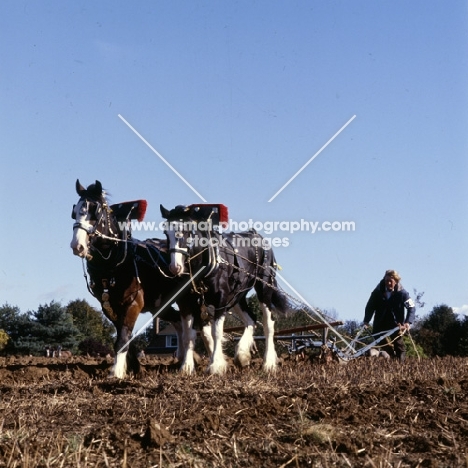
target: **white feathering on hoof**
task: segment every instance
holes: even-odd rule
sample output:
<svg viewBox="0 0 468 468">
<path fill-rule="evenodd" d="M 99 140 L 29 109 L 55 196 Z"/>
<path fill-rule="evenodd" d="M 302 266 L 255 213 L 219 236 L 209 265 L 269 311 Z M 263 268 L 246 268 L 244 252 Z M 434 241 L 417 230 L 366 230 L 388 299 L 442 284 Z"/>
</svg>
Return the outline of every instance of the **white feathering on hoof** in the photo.
<svg viewBox="0 0 468 468">
<path fill-rule="evenodd" d="M 216 353 L 216 355 L 213 355 L 213 361 L 208 367 L 207 371 L 209 374 L 213 374 L 222 375 L 226 373 L 227 369 L 227 363 L 222 350 L 221 350 Z"/>
<path fill-rule="evenodd" d="M 195 342 L 197 334 L 195 330 L 192 328 L 193 318 L 192 316 L 188 316 L 182 319 L 182 339 L 184 347 L 185 353 L 184 359 L 180 371 L 185 374 L 189 375 L 193 374 L 195 371 L 194 352 Z"/>
<path fill-rule="evenodd" d="M 265 357 L 263 367 L 264 371 L 271 373 L 275 373 L 277 370 L 277 357 L 276 352 L 272 351 L 274 352 Z"/>
<path fill-rule="evenodd" d="M 126 358 L 127 354 L 127 350 L 123 352 L 117 353 L 113 370 L 113 375 L 118 378 L 121 379 L 125 378 L 127 373 L 127 360 Z"/>
<path fill-rule="evenodd" d="M 188 349 L 185 354 L 185 358 L 180 370 L 183 374 L 190 375 L 194 373 L 195 369 L 195 365 L 194 360 L 193 351 L 192 349 Z"/>
<path fill-rule="evenodd" d="M 253 336 L 254 328 L 252 324 L 251 324 L 246 327 L 242 336 L 236 347 L 235 362 L 241 367 L 246 367 L 250 365 L 251 361 L 251 351 L 254 345 L 254 341 Z"/>
<path fill-rule="evenodd" d="M 271 311 L 266 305 L 262 304 L 261 305 L 263 313 L 263 322 L 265 338 L 265 347 L 264 362 L 263 369 L 268 372 L 275 372 L 277 364 L 277 356 L 276 351 L 274 345 L 274 322 L 272 319 Z"/>
<path fill-rule="evenodd" d="M 212 327 L 212 331 L 214 342 L 214 347 L 212 356 L 207 371 L 208 373 L 221 375 L 225 373 L 227 369 L 227 364 L 226 359 L 223 353 L 222 345 L 224 336 L 224 326 L 225 316 L 222 316 L 213 322 Z"/>
<path fill-rule="evenodd" d="M 241 338 L 236 346 L 234 360 L 237 365 L 241 367 L 247 367 L 251 364 L 252 352 L 255 348 L 254 337 L 253 339 L 255 322 L 245 310 L 244 312 L 239 305 L 236 305 L 234 309 L 236 314 L 242 321 L 245 326 L 245 328 Z"/>
</svg>

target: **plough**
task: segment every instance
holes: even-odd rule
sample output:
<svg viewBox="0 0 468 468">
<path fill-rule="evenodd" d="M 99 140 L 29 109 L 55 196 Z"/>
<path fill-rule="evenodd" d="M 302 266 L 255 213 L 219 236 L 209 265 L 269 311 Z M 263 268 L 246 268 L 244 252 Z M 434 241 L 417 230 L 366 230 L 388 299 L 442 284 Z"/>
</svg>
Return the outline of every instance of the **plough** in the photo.
<svg viewBox="0 0 468 468">
<path fill-rule="evenodd" d="M 289 354 L 294 354 L 299 353 L 307 349 L 329 349 L 340 361 L 345 362 L 364 356 L 374 347 L 378 347 L 381 342 L 399 330 L 399 326 L 381 333 L 363 335 L 367 328 L 361 328 L 352 341 L 348 342 L 333 328 L 344 324 L 340 320 L 336 322 L 317 324 L 281 330 L 275 333 L 274 338 L 279 341 L 291 342 L 287 346 Z M 243 330 L 243 327 L 233 327 L 225 329 L 226 334 Z M 321 331 L 321 336 L 314 334 L 302 334 L 306 331 Z M 254 336 L 254 340 L 264 340 L 265 336 Z M 328 333 L 331 329 L 336 336 L 329 337 Z M 233 341 L 238 341 L 241 337 L 233 337 Z M 303 333 L 298 335 L 295 333 Z"/>
</svg>

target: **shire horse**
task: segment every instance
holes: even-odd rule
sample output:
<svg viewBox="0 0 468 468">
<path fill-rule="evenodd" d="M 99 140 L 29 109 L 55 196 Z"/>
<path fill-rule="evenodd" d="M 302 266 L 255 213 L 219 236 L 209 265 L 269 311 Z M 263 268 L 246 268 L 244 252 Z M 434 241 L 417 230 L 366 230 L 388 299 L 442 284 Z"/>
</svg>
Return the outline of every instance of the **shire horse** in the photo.
<svg viewBox="0 0 468 468">
<path fill-rule="evenodd" d="M 129 228 L 131 219 L 143 220 L 147 204 L 145 200 L 109 205 L 104 191 L 99 180 L 85 188 L 76 180 L 76 191 L 80 198 L 73 208 L 71 217 L 75 220 L 71 245 L 74 254 L 86 260 L 87 271 L 90 279 L 88 286 L 90 293 L 98 299 L 101 304 L 104 315 L 114 324 L 117 334 L 115 345 L 115 363 L 112 373 L 116 378 L 123 378 L 130 372 L 137 374 L 140 369 L 138 358 L 130 338 L 140 311 L 160 313 L 159 318 L 175 323 L 180 322 L 180 313 L 171 307 L 160 308 L 181 288 L 182 282 L 171 274 L 168 268 L 170 259 L 165 249 L 165 240 L 151 239 L 140 241 L 132 237 Z M 179 307 L 186 308 L 196 306 L 196 302 L 190 294 L 181 294 L 178 300 Z M 183 351 L 179 342 L 179 358 Z"/>
<path fill-rule="evenodd" d="M 202 319 L 209 319 L 212 325 L 211 331 L 214 342 L 208 372 L 215 374 L 224 374 L 227 368 L 227 364 L 222 348 L 223 328 L 226 312 L 233 308 L 245 326 L 244 332 L 236 347 L 234 362 L 242 368 L 250 365 L 254 340 L 253 336 L 256 317 L 248 305 L 246 297 L 250 290 L 255 289 L 262 310 L 265 339 L 265 349 L 263 367 L 265 371 L 272 372 L 276 370 L 278 360 L 274 344 L 274 322 L 272 318 L 272 309 L 286 314 L 288 303 L 286 296 L 277 288 L 276 275 L 277 266 L 273 252 L 267 242 L 254 230 L 237 233 L 221 233 L 214 227 L 227 220 L 227 208 L 223 205 L 202 205 L 178 206 L 169 211 L 161 205 L 161 215 L 167 220 L 165 233 L 170 256 L 170 271 L 179 277 L 191 277 L 195 271 L 203 270 L 202 274 L 193 280 L 193 290 L 197 293 Z M 194 317 L 181 311 L 183 341 L 187 349 L 192 348 L 196 335 L 192 326 Z M 186 367 L 193 368 L 193 363 L 188 362 Z"/>
</svg>

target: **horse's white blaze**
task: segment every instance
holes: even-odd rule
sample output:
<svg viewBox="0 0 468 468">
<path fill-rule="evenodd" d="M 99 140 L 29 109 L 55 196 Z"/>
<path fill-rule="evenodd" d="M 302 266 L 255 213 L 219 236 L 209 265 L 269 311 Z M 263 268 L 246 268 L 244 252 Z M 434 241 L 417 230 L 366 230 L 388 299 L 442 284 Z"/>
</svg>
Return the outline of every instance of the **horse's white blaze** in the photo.
<svg viewBox="0 0 468 468">
<path fill-rule="evenodd" d="M 88 249 L 88 239 L 89 241 L 88 233 L 93 227 L 88 218 L 89 214 L 88 214 L 87 210 L 83 209 L 83 206 L 86 202 L 83 200 L 78 202 L 74 209 L 76 220 L 75 218 L 76 224 L 82 227 L 74 227 L 73 232 L 72 240 L 70 244 L 74 254 L 83 258 L 86 257 Z"/>
<path fill-rule="evenodd" d="M 255 323 L 249 315 L 238 307 L 236 305 L 236 313 L 243 322 L 245 326 L 243 334 L 236 347 L 235 354 L 235 360 L 241 367 L 245 367 L 250 365 L 251 359 L 251 352 L 254 346 L 254 341 L 253 336 Z"/>
<path fill-rule="evenodd" d="M 214 347 L 212 356 L 210 364 L 208 368 L 208 372 L 212 374 L 219 374 L 221 375 L 225 373 L 227 368 L 227 363 L 222 349 L 224 322 L 226 316 L 223 315 L 213 322 L 212 327 L 212 331 L 214 342 Z"/>
<path fill-rule="evenodd" d="M 74 254 L 81 257 L 85 257 L 87 253 L 88 234 L 85 230 L 78 228 L 74 228 L 72 240 L 70 246 L 73 250 Z"/>
<path fill-rule="evenodd" d="M 170 256 L 171 260 L 169 267 L 170 271 L 175 275 L 182 275 L 185 269 L 184 262 L 185 259 L 183 254 L 177 250 L 176 252 L 172 251 Z M 176 237 L 176 230 L 171 229 L 165 232 L 168 238 L 168 245 L 169 249 L 187 250 L 180 246 L 180 239 Z"/>
<path fill-rule="evenodd" d="M 263 367 L 265 371 L 273 372 L 276 370 L 277 362 L 277 356 L 276 351 L 274 345 L 274 323 L 270 309 L 264 304 L 260 304 L 263 312 L 263 323 L 265 339 L 265 347 L 264 362 Z"/>
<path fill-rule="evenodd" d="M 182 339 L 184 347 L 185 354 L 181 369 L 182 372 L 189 375 L 193 373 L 195 369 L 194 356 L 194 351 L 196 336 L 196 332 L 193 328 L 193 316 L 189 314 L 186 318 L 182 317 Z"/>
<path fill-rule="evenodd" d="M 127 362 L 126 358 L 127 354 L 127 350 L 123 352 L 117 353 L 113 370 L 113 375 L 118 378 L 121 379 L 125 378 L 127 373 Z"/>
</svg>

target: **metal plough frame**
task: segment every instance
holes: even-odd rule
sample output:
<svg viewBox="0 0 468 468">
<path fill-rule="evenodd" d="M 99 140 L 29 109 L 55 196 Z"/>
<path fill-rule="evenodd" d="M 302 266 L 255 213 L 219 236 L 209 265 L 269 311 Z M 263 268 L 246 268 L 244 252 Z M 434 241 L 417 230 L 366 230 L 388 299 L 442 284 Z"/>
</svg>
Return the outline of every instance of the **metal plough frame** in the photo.
<svg viewBox="0 0 468 468">
<path fill-rule="evenodd" d="M 360 339 L 365 339 L 374 338 L 371 342 L 356 350 L 356 346 L 363 343 L 359 339 L 366 328 L 362 328 L 351 342 L 347 343 L 343 349 L 338 346 L 337 341 L 335 337 L 329 338 L 327 332 L 335 326 L 344 324 L 341 321 L 324 324 L 318 324 L 278 331 L 274 336 L 275 340 L 282 341 L 290 341 L 291 345 L 287 345 L 290 354 L 309 348 L 323 349 L 325 347 L 335 354 L 340 361 L 346 362 L 363 356 L 372 348 L 377 346 L 378 344 L 391 335 L 400 330 L 398 326 L 385 332 L 379 333 L 374 335 L 370 334 Z M 311 330 L 320 330 L 322 333 L 321 339 L 317 339 L 317 334 L 295 335 L 296 332 L 310 331 Z M 225 333 L 240 331 L 244 327 L 236 327 L 225 329 Z M 265 336 L 254 336 L 254 340 L 264 340 Z M 233 340 L 238 341 L 241 337 L 233 337 Z"/>
<path fill-rule="evenodd" d="M 344 350 L 342 350 L 336 346 L 336 342 L 331 342 L 327 345 L 337 356 L 340 360 L 347 361 L 363 356 L 367 352 L 372 348 L 379 344 L 383 340 L 400 330 L 399 325 L 393 329 L 380 333 L 367 336 L 374 338 L 374 341 L 368 344 L 357 350 L 356 351 L 355 346 L 359 343 L 358 339 L 361 335 L 365 328 L 361 328 L 361 329 L 354 339 L 348 344 Z"/>
</svg>

